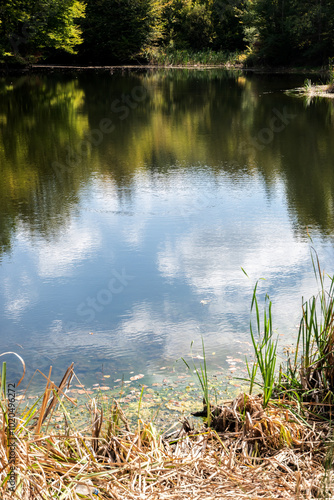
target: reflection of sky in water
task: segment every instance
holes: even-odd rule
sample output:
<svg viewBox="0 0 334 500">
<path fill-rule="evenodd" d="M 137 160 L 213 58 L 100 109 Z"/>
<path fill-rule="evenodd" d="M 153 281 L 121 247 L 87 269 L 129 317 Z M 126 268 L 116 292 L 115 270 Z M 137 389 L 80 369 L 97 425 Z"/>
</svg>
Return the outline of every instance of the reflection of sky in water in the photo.
<svg viewBox="0 0 334 500">
<path fill-rule="evenodd" d="M 37 367 L 46 373 L 52 363 L 55 382 L 73 360 L 82 382 L 101 382 L 103 374 L 110 374 L 109 383 L 123 376 L 129 380 L 131 372 L 145 374 L 144 384 L 173 377 L 172 370 L 185 372 L 184 364 L 174 361 L 189 354 L 192 340 L 195 354 L 201 353 L 201 335 L 205 341 L 209 369 L 218 376 L 228 368 L 227 355 L 242 359 L 249 348 L 249 312 L 255 280 L 265 278 L 259 285 L 259 302 L 268 291 L 273 301 L 274 326 L 283 342 L 290 343 L 300 318 L 302 296 L 307 298 L 316 290 L 306 229 L 308 225 L 323 268 L 331 274 L 333 267 L 332 235 L 333 231 L 333 109 L 328 102 L 319 101 L 306 108 L 301 100 L 284 96 L 282 89 L 301 85 L 304 79 L 290 81 L 274 76 L 246 76 L 241 82 L 235 72 L 178 70 L 120 75 L 36 76 L 18 79 L 11 92 L 2 93 L 0 112 L 7 118 L 0 131 L 0 338 L 2 351 L 17 351 L 27 361 L 28 379 Z M 103 141 L 59 177 L 50 167 L 55 159 L 65 164 L 69 148 L 75 150 L 88 132 L 98 125 L 103 117 L 112 118 L 116 128 L 112 134 L 105 134 Z M 264 148 L 246 148 L 271 121 L 274 109 L 285 109 L 297 117 Z M 110 111 L 112 102 L 142 83 L 148 88 L 147 98 L 123 121 Z M 14 364 L 11 360 L 7 367 L 10 372 Z"/>
<path fill-rule="evenodd" d="M 295 236 L 286 206 L 284 184 L 278 181 L 269 198 L 259 177 L 243 176 L 233 179 L 224 174 L 213 177 L 205 166 L 184 170 L 171 168 L 167 175 L 135 174 L 130 191 L 120 193 L 112 181 L 97 176 L 81 192 L 80 208 L 73 209 L 71 220 L 55 238 L 46 239 L 28 236 L 23 226 L 18 231 L 11 255 L 4 258 L 0 272 L 3 285 L 0 292 L 2 314 L 3 350 L 17 350 L 18 343 L 30 370 L 37 367 L 44 369 L 52 362 L 61 372 L 72 359 L 85 370 L 99 370 L 102 364 L 116 374 L 127 373 L 132 367 L 146 373 L 152 373 L 165 362 L 172 363 L 181 356 L 189 353 L 192 339 L 200 349 L 200 339 L 203 334 L 208 353 L 215 352 L 215 362 L 224 366 L 226 355 L 235 354 L 237 347 L 236 340 L 249 340 L 249 312 L 253 286 L 258 277 L 267 279 L 260 286 L 260 295 L 269 292 L 273 302 L 274 326 L 288 343 L 295 331 L 300 315 L 302 295 L 307 298 L 317 289 L 311 265 L 309 239 Z M 313 238 L 322 264 L 330 273 L 333 263 L 332 246 L 321 241 L 314 230 Z M 115 271 L 132 277 L 118 287 L 119 292 L 107 295 L 108 283 L 115 275 Z M 245 269 L 250 279 L 240 269 Z"/>
</svg>

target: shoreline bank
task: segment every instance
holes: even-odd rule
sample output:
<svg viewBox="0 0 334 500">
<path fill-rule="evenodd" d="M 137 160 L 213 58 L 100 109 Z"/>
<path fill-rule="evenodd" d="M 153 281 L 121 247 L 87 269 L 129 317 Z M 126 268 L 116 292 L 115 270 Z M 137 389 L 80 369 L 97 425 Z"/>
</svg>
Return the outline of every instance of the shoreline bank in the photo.
<svg viewBox="0 0 334 500">
<path fill-rule="evenodd" d="M 212 408 L 212 425 L 208 428 L 199 418 L 196 426 L 187 416 L 162 433 L 153 420 L 143 419 L 138 408 L 137 422 L 133 423 L 127 417 L 126 410 L 115 399 L 105 408 L 93 397 L 86 406 L 86 424 L 75 425 L 71 418 L 70 401 L 59 390 L 57 398 L 59 410 L 53 412 L 44 400 L 31 419 L 31 413 L 18 414 L 15 436 L 11 443 L 15 465 L 15 488 L 9 491 L 9 483 L 6 479 L 6 446 L 2 440 L 0 446 L 0 457 L 2 468 L 0 489 L 3 500 L 27 498 L 100 498 L 114 500 L 168 500 L 232 498 L 239 500 L 247 498 L 289 499 L 294 498 L 312 500 L 325 492 L 332 493 L 332 485 L 326 483 L 326 469 L 327 445 L 331 432 L 331 426 L 316 419 L 303 420 L 294 405 L 287 401 L 274 400 L 265 408 L 262 397 L 241 393 L 235 399 L 222 402 L 221 406 Z M 61 384 L 52 388 L 57 393 Z M 45 394 L 53 394 L 47 390 Z"/>
<path fill-rule="evenodd" d="M 0 66 L 0 76 L 8 76 L 43 72 L 48 73 L 52 73 L 56 71 L 65 72 L 107 72 L 133 70 L 142 71 L 150 70 L 185 69 L 203 70 L 216 69 L 224 69 L 234 71 L 242 71 L 247 73 L 266 74 L 327 74 L 328 68 L 286 67 L 270 67 L 264 66 L 246 67 L 241 64 L 227 64 L 201 64 L 169 65 L 140 64 L 134 65 L 72 65 L 50 64 L 35 64 L 20 68 L 15 68 Z"/>
</svg>

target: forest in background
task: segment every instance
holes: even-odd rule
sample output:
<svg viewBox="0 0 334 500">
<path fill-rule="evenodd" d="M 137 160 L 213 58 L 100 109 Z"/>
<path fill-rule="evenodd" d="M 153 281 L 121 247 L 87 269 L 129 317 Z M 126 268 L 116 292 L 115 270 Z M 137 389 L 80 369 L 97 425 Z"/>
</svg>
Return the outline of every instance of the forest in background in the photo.
<svg viewBox="0 0 334 500">
<path fill-rule="evenodd" d="M 39 62 L 97 64 L 167 62 L 173 60 L 165 56 L 178 52 L 187 53 L 197 52 L 225 54 L 226 60 L 230 59 L 251 66 L 256 64 L 279 65 L 304 65 L 315 66 L 331 64 L 334 56 L 334 0 L 105 0 L 2 0 L 0 11 L 0 63 L 25 65 Z"/>
</svg>

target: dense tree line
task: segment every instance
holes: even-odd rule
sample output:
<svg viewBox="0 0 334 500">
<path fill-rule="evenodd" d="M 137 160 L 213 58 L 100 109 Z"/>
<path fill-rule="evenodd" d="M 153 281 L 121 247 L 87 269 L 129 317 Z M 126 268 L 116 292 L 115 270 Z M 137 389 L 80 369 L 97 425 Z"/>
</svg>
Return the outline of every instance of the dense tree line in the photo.
<svg viewBox="0 0 334 500">
<path fill-rule="evenodd" d="M 69 61 L 67 54 L 77 61 L 105 64 L 147 58 L 152 50 L 206 50 L 232 52 L 244 51 L 250 61 L 274 64 L 327 64 L 329 59 L 334 56 L 334 0 L 112 0 L 2 0 L 0 11 L 0 61 L 20 61 L 25 63 L 42 59 Z"/>
</svg>

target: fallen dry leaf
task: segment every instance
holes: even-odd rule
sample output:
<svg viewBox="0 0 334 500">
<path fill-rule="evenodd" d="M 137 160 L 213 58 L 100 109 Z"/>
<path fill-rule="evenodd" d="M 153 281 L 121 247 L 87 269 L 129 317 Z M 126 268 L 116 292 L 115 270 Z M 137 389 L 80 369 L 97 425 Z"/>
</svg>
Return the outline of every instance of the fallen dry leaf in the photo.
<svg viewBox="0 0 334 500">
<path fill-rule="evenodd" d="M 130 377 L 131 382 L 132 381 L 140 379 L 144 377 L 144 374 L 139 374 L 137 375 L 136 375 L 132 377 Z"/>
</svg>

